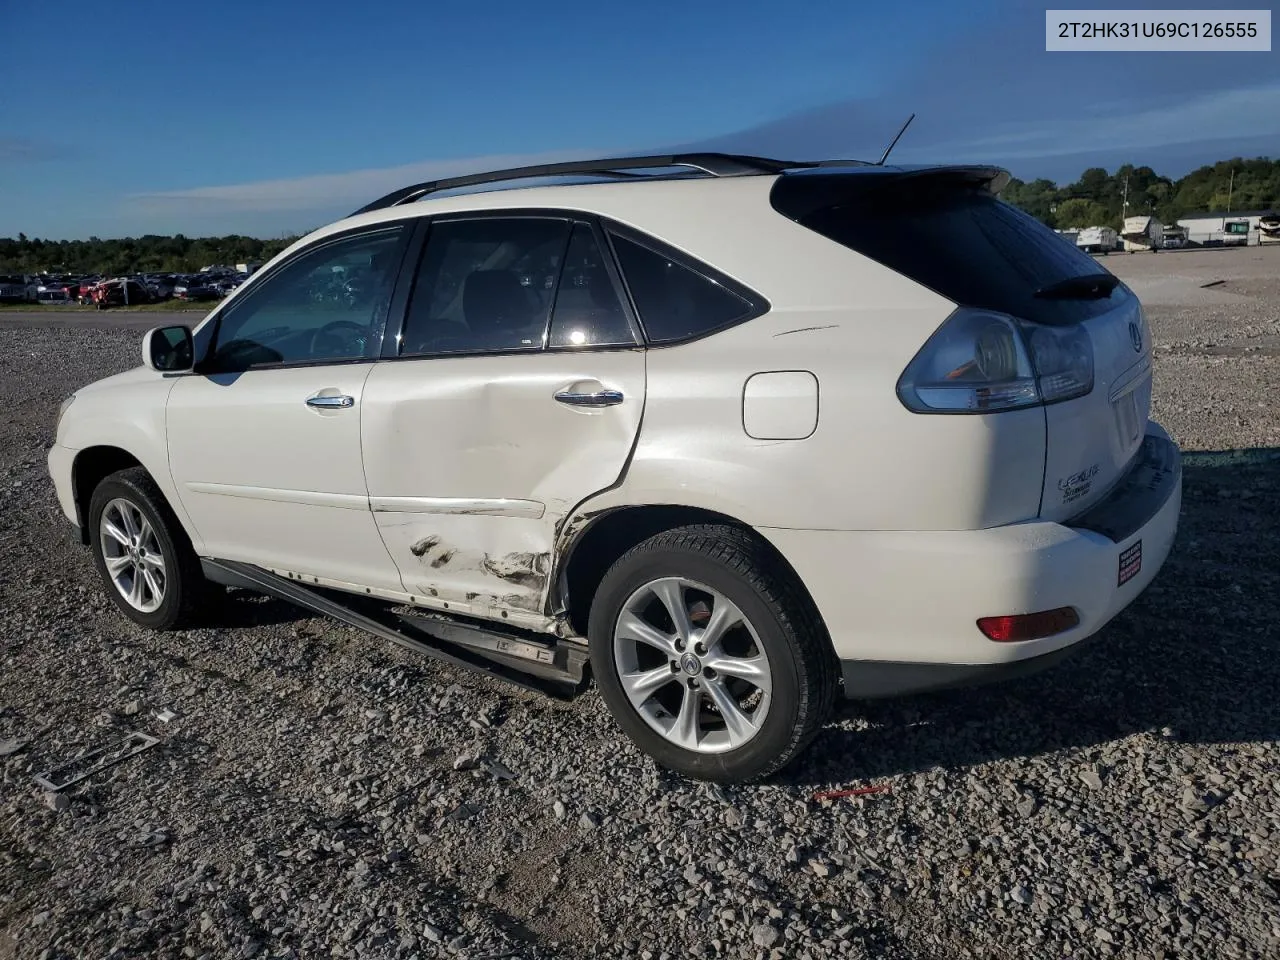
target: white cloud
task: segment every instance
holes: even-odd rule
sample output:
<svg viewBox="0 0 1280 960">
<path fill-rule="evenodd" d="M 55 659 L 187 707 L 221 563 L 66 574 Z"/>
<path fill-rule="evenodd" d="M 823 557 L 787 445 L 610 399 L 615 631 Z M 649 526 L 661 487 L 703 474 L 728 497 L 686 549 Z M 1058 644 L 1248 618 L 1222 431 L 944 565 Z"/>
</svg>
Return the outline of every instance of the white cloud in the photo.
<svg viewBox="0 0 1280 960">
<path fill-rule="evenodd" d="M 426 161 L 398 166 L 226 185 L 137 193 L 127 199 L 127 209 L 131 214 L 158 215 L 168 218 L 187 215 L 198 217 L 210 214 L 233 214 L 241 211 L 295 213 L 359 207 L 389 192 L 413 183 L 474 172 L 585 158 L 600 154 L 578 150 L 544 154 L 513 154 Z"/>
<path fill-rule="evenodd" d="M 990 136 L 931 144 L 930 151 L 959 161 L 989 157 L 997 150 L 1002 160 L 1083 153 L 1091 151 L 1149 148 L 1195 140 L 1214 140 L 1280 133 L 1280 84 L 1257 87 L 1223 91 L 1192 98 L 1180 104 L 1155 107 L 1129 113 L 1064 120 L 1036 120 L 1004 125 L 1003 131 Z"/>
</svg>

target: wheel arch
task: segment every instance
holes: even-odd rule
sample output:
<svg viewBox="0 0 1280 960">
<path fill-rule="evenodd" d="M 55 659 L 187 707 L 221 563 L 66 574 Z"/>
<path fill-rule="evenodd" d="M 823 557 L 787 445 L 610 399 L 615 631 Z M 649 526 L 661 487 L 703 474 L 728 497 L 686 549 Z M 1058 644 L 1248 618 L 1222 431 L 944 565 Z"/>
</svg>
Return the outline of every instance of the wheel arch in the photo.
<svg viewBox="0 0 1280 960">
<path fill-rule="evenodd" d="M 144 466 L 138 458 L 123 448 L 104 444 L 81 449 L 73 459 L 71 476 L 72 492 L 81 542 L 87 546 L 90 542 L 90 532 L 87 525 L 90 503 L 95 489 L 108 476 L 117 471 L 134 467 Z"/>
<path fill-rule="evenodd" d="M 732 516 L 705 508 L 674 504 L 647 504 L 620 506 L 580 514 L 564 525 L 554 585 L 554 613 L 565 617 L 571 630 L 578 636 L 586 636 L 590 608 L 599 584 L 612 564 L 634 546 L 654 535 L 679 527 L 707 524 L 722 524 L 746 531 L 762 545 L 787 576 L 791 578 L 823 630 L 827 647 L 835 654 L 829 632 L 813 597 L 793 566 L 774 544 L 750 525 Z"/>
</svg>

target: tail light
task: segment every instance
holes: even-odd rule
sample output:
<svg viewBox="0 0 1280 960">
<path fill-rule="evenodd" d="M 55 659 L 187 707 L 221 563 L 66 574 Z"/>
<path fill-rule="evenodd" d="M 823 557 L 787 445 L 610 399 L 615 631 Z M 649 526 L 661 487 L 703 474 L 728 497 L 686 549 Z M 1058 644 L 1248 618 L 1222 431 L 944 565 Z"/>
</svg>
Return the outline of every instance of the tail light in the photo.
<svg viewBox="0 0 1280 960">
<path fill-rule="evenodd" d="M 920 413 L 984 413 L 1024 408 L 1071 399 L 1089 393 L 1093 386 L 1093 358 L 1091 338 L 1081 325 L 1057 327 L 1028 323 L 994 311 L 958 308 L 929 339 L 898 380 L 898 395 L 907 408 Z"/>
</svg>

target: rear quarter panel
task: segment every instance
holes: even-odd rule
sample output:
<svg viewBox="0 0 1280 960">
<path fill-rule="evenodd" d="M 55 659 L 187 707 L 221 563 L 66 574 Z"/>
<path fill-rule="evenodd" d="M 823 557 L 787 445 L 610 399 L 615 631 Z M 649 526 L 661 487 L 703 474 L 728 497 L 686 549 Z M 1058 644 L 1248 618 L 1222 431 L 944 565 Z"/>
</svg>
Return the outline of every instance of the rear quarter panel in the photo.
<svg viewBox="0 0 1280 960">
<path fill-rule="evenodd" d="M 650 232 L 723 271 L 768 298 L 772 309 L 761 317 L 686 344 L 651 348 L 648 363 L 648 397 L 638 445 L 622 485 L 591 503 L 591 510 L 628 503 L 673 503 L 716 510 L 756 526 L 848 530 L 954 530 L 983 528 L 1037 516 L 1044 473 L 1045 423 L 1042 409 L 987 415 L 918 415 L 907 410 L 897 398 L 896 381 L 917 351 L 956 305 L 920 285 L 775 213 L 763 193 L 758 199 L 719 210 L 704 207 L 673 217 L 659 231 L 643 211 L 611 210 L 611 215 Z M 747 435 L 742 419 L 745 381 L 760 371 L 811 371 L 819 380 L 819 425 L 804 440 L 756 440 Z"/>
</svg>

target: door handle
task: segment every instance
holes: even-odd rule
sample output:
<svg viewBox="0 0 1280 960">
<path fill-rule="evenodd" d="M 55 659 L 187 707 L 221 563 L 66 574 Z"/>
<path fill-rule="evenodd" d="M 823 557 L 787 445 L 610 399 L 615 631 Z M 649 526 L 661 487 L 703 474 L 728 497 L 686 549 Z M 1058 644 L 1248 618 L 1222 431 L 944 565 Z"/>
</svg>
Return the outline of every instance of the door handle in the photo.
<svg viewBox="0 0 1280 960">
<path fill-rule="evenodd" d="M 571 390 L 563 390 L 554 394 L 554 400 L 571 406 L 600 407 L 616 405 L 623 402 L 624 396 L 620 390 L 603 389 L 595 392 L 578 392 Z"/>
<path fill-rule="evenodd" d="M 320 395 L 307 398 L 305 402 L 308 406 L 319 408 L 349 408 L 355 405 L 355 399 L 348 395 Z"/>
</svg>

